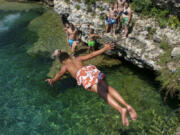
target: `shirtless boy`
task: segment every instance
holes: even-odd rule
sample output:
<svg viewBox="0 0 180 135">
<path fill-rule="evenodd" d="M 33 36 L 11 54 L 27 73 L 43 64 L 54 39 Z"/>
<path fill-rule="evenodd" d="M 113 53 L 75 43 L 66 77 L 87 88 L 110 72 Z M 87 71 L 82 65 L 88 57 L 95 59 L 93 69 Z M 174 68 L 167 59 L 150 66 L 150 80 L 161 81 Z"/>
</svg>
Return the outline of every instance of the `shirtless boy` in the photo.
<svg viewBox="0 0 180 135">
<path fill-rule="evenodd" d="M 70 46 L 69 41 L 69 35 L 67 31 L 69 29 L 70 25 L 69 23 L 65 23 L 65 27 L 64 30 L 66 33 L 67 38 L 66 39 L 67 45 Z"/>
<path fill-rule="evenodd" d="M 100 38 L 100 36 L 94 33 L 94 29 L 90 28 L 90 31 L 88 43 L 88 52 L 90 53 L 91 50 L 94 51 L 94 49 L 96 41 L 95 42 L 96 38 Z"/>
<path fill-rule="evenodd" d="M 114 45 L 112 44 L 106 44 L 103 48 L 90 54 L 84 56 L 80 56 L 73 58 L 71 58 L 67 52 L 62 52 L 59 50 L 57 50 L 57 54 L 61 63 L 63 64 L 59 73 L 57 73 L 55 77 L 51 79 L 46 79 L 47 82 L 52 86 L 57 81 L 67 72 L 69 72 L 73 78 L 77 80 L 78 85 L 83 85 L 86 90 L 89 90 L 98 94 L 105 100 L 114 108 L 121 113 L 122 118 L 122 122 L 124 126 L 129 126 L 129 122 L 127 117 L 126 114 L 128 110 L 132 120 L 136 120 L 137 116 L 137 115 L 134 109 L 128 104 L 126 102 L 116 90 L 109 85 L 105 79 L 105 75 L 101 72 L 94 66 L 93 65 L 85 66 L 84 67 L 83 62 L 103 53 L 104 52 L 113 49 Z M 120 107 L 119 103 L 121 103 L 124 107 Z"/>
<path fill-rule="evenodd" d="M 76 39 L 78 32 L 76 28 L 75 28 L 73 24 L 70 24 L 68 29 L 67 30 L 67 34 L 69 38 L 68 40 L 70 47 L 71 45 L 72 53 L 74 54 L 76 46 L 78 45 L 78 41 L 76 41 Z"/>
<path fill-rule="evenodd" d="M 116 25 L 118 16 L 117 16 L 116 12 L 117 12 L 113 3 L 111 3 L 111 5 L 109 9 L 110 18 L 111 24 L 110 22 L 111 30 L 111 34 L 115 35 L 116 29 Z"/>
</svg>

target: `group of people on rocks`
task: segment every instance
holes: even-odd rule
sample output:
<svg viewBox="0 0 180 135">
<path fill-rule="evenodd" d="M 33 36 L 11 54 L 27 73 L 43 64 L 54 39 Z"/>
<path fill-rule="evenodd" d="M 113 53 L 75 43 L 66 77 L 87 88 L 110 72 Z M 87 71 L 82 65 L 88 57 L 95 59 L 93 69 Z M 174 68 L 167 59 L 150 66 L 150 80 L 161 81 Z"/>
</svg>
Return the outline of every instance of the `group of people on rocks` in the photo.
<svg viewBox="0 0 180 135">
<path fill-rule="evenodd" d="M 76 46 L 79 44 L 79 40 L 78 29 L 72 24 L 66 23 L 66 28 L 65 26 L 64 30 L 67 34 L 67 43 L 71 48 L 72 52 L 72 56 L 70 55 L 66 52 L 59 49 L 55 50 L 53 54 L 53 56 L 54 56 L 58 57 L 59 61 L 63 64 L 59 72 L 52 78 L 50 78 L 46 79 L 46 83 L 47 82 L 52 86 L 53 86 L 55 82 L 59 80 L 64 74 L 68 72 L 73 78 L 77 80 L 77 84 L 83 86 L 87 91 L 91 91 L 96 93 L 115 109 L 119 112 L 121 113 L 122 121 L 122 122 L 124 126 L 129 126 L 129 121 L 127 117 L 127 113 L 128 111 L 130 116 L 133 121 L 137 119 L 137 114 L 133 107 L 127 103 L 119 93 L 107 83 L 105 74 L 99 70 L 93 65 L 84 66 L 83 62 L 93 58 L 105 52 L 106 51 L 114 49 L 114 43 L 109 43 L 105 44 L 103 48 L 99 50 L 95 51 L 94 50 L 95 42 L 95 38 L 100 38 L 100 36 L 99 35 L 94 33 L 94 29 L 90 28 L 89 27 L 89 31 L 88 50 L 89 54 L 82 56 L 74 56 Z M 112 11 L 109 11 L 110 16 L 109 17 L 113 20 L 115 20 L 113 17 Z M 126 18 L 124 23 L 128 24 L 129 22 L 129 17 L 128 20 Z M 130 13 L 130 9 L 129 9 L 125 7 L 124 9 L 129 11 L 127 12 Z M 93 52 L 91 54 L 90 52 L 92 48 Z M 111 7 L 111 10 L 114 10 L 113 7 Z M 119 0 L 119 3 L 123 1 Z M 127 15 L 123 17 L 127 17 L 129 15 Z M 114 26 L 113 24 L 112 29 Z M 122 8 L 120 5 L 119 6 Z M 123 11 L 124 14 L 124 10 Z"/>
<path fill-rule="evenodd" d="M 126 38 L 128 35 L 128 31 L 129 27 L 128 27 L 132 17 L 132 12 L 128 2 L 125 1 L 127 0 L 117 0 L 117 2 L 115 3 L 111 3 L 110 6 L 109 11 L 107 13 L 105 21 L 106 25 L 106 33 L 111 32 L 111 34 L 116 35 L 117 31 L 118 29 L 120 34 L 121 31 L 122 37 L 122 38 Z"/>
<path fill-rule="evenodd" d="M 76 25 L 70 24 L 67 22 L 65 24 L 66 28 L 65 26 L 64 30 L 66 33 L 67 37 L 66 39 L 67 45 L 71 47 L 72 54 L 75 55 L 75 50 L 77 46 L 78 45 L 80 40 L 79 35 L 79 31 L 77 27 L 74 26 Z M 89 32 L 88 47 L 88 51 L 90 54 L 90 52 L 95 50 L 96 39 L 99 38 L 101 38 L 101 36 L 99 36 L 99 35 L 95 33 L 93 28 L 89 28 L 91 27 L 88 24 Z M 82 24 L 78 25 L 81 26 L 81 25 Z M 76 26 L 78 26 L 77 24 Z"/>
<path fill-rule="evenodd" d="M 130 6 L 129 8 L 129 3 L 125 0 L 117 0 L 117 2 L 115 3 L 111 3 L 108 11 L 106 16 L 105 23 L 106 24 L 105 31 L 107 33 L 111 32 L 110 33 L 115 36 L 118 32 L 119 33 L 122 35 L 122 39 L 127 38 L 129 30 L 129 26 L 132 16 L 132 12 Z M 73 54 L 75 54 L 75 50 L 76 48 L 79 43 L 79 37 L 77 25 L 66 23 L 66 27 L 64 30 L 66 31 L 67 35 L 67 44 L 71 47 L 72 53 Z M 96 38 L 102 38 L 97 34 L 95 34 L 94 29 L 93 29 L 89 27 L 89 33 L 88 46 L 88 50 L 89 54 L 90 52 L 96 50 L 94 49 L 96 42 Z M 82 24 L 78 25 L 81 26 L 81 25 Z"/>
</svg>

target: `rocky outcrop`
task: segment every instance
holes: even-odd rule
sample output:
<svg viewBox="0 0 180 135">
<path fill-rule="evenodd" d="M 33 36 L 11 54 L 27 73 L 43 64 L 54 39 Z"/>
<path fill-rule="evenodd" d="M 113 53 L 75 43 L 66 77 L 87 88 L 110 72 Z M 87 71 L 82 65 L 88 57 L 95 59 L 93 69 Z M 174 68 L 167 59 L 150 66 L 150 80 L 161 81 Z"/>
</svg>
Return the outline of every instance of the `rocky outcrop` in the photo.
<svg viewBox="0 0 180 135">
<path fill-rule="evenodd" d="M 73 1 L 69 4 L 66 3 L 62 0 L 54 0 L 54 8 L 57 13 L 61 14 L 68 14 L 68 21 L 74 24 L 83 24 L 79 28 L 82 32 L 81 38 L 83 42 L 87 42 L 89 33 L 88 32 L 88 25 L 86 24 L 91 24 L 91 27 L 94 28 L 96 33 L 102 35 L 102 39 L 97 41 L 101 44 L 111 41 L 116 42 L 116 47 L 113 53 L 131 62 L 140 67 L 145 67 L 150 68 L 154 70 L 159 70 L 160 66 L 156 63 L 164 52 L 160 44 L 162 40 L 166 40 L 169 44 L 175 47 L 180 43 L 180 33 L 178 30 L 174 30 L 169 28 L 161 29 L 155 19 L 151 18 L 140 18 L 137 14 L 133 13 L 133 19 L 132 24 L 133 26 L 128 38 L 122 40 L 120 36 L 114 37 L 107 34 L 103 35 L 105 29 L 104 27 L 105 23 L 103 18 L 107 12 L 108 8 L 108 4 L 99 1 L 91 8 L 92 12 L 88 12 L 88 6 L 81 2 L 77 2 Z M 107 53 L 112 55 L 112 52 Z"/>
<path fill-rule="evenodd" d="M 166 8 L 167 9 L 180 18 L 180 0 L 154 0 L 154 3 L 160 7 L 162 8 Z"/>
<path fill-rule="evenodd" d="M 173 57 L 180 57 L 180 46 L 179 46 L 177 47 L 176 47 L 172 50 L 171 55 Z"/>
</svg>

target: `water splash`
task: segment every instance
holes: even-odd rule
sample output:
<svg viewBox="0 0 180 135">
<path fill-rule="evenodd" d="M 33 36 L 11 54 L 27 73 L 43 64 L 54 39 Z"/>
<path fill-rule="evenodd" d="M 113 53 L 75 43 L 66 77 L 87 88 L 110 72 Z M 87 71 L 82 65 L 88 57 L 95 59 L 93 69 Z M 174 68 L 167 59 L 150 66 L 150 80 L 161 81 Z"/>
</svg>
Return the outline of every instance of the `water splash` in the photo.
<svg viewBox="0 0 180 135">
<path fill-rule="evenodd" d="M 14 13 L 16 14 L 11 14 L 5 17 L 1 20 L 0 21 L 0 33 L 7 31 L 8 31 L 17 19 L 20 18 L 20 13 Z"/>
</svg>

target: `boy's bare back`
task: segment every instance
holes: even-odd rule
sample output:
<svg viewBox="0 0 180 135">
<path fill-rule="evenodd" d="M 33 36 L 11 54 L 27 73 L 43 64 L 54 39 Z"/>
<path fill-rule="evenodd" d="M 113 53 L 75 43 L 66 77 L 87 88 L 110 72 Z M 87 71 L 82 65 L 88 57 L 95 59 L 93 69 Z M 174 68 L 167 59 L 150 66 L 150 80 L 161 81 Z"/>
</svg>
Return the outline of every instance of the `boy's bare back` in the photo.
<svg viewBox="0 0 180 135">
<path fill-rule="evenodd" d="M 51 84 L 49 85 L 52 85 L 58 80 L 67 72 L 69 72 L 73 78 L 76 78 L 76 74 L 78 70 L 82 68 L 84 65 L 83 66 L 83 61 L 85 61 L 95 57 L 99 55 L 108 50 L 110 50 L 114 48 L 114 44 L 110 43 L 111 44 L 107 44 L 104 46 L 105 47 L 97 51 L 93 52 L 90 54 L 84 56 L 80 56 L 75 58 L 71 58 L 71 57 L 66 60 L 65 60 L 62 62 L 63 66 L 61 68 L 60 73 L 59 71 L 53 79 L 47 79 L 45 80 Z"/>
</svg>

